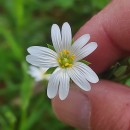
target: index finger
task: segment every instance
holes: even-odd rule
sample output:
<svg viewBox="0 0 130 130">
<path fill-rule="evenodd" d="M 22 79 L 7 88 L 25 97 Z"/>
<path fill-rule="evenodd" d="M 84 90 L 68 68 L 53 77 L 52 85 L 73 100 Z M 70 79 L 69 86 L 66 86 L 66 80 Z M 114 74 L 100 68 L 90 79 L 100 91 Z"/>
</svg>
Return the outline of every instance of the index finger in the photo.
<svg viewBox="0 0 130 130">
<path fill-rule="evenodd" d="M 82 35 L 88 33 L 91 35 L 91 40 L 97 42 L 98 44 L 98 48 L 89 56 L 85 59 L 92 63 L 91 66 L 97 73 L 100 73 L 107 69 L 108 67 L 123 57 L 128 55 L 130 51 L 130 6 L 130 1 L 128 0 L 123 0 L 125 1 L 119 0 L 117 1 L 119 2 L 114 1 L 109 5 L 102 11 L 98 14 L 95 16 L 80 29 L 77 33 L 74 38 L 76 39 Z"/>
</svg>

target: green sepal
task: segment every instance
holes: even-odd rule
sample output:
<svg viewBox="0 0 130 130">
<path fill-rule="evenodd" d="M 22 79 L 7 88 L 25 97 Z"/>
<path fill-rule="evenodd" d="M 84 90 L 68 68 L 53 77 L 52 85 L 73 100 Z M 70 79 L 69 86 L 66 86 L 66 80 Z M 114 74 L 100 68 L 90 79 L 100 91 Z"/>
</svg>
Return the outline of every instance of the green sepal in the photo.
<svg viewBox="0 0 130 130">
<path fill-rule="evenodd" d="M 73 45 L 74 41 L 74 39 L 72 39 L 71 45 Z"/>
<path fill-rule="evenodd" d="M 91 64 L 91 63 L 85 60 L 81 60 L 79 61 L 87 65 Z"/>
<path fill-rule="evenodd" d="M 52 45 L 48 44 L 47 43 L 48 48 L 54 51 L 55 51 L 54 47 Z"/>
<path fill-rule="evenodd" d="M 49 68 L 46 72 L 45 74 L 52 74 L 55 70 L 57 67 L 51 67 L 53 68 Z"/>
</svg>

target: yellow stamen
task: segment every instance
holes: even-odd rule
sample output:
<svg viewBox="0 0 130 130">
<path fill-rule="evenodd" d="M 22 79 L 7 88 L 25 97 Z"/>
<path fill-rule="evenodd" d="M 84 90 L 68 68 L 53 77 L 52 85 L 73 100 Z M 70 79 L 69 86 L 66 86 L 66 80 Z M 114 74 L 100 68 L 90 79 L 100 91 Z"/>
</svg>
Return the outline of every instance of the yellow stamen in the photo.
<svg viewBox="0 0 130 130">
<path fill-rule="evenodd" d="M 69 64 L 69 67 L 72 67 L 72 64 Z"/>
<path fill-rule="evenodd" d="M 75 59 L 75 55 L 72 55 L 71 58 L 73 61 Z"/>
<path fill-rule="evenodd" d="M 63 51 L 65 55 L 69 55 L 71 53 L 67 50 L 63 50 Z"/>
<path fill-rule="evenodd" d="M 61 63 L 61 59 L 59 58 L 58 57 L 58 62 Z"/>
<path fill-rule="evenodd" d="M 65 67 L 69 66 L 69 63 L 65 63 Z"/>
<path fill-rule="evenodd" d="M 59 56 L 62 56 L 62 52 L 58 53 L 61 55 Z"/>
<path fill-rule="evenodd" d="M 65 66 L 63 65 L 60 67 L 65 68 Z"/>
</svg>

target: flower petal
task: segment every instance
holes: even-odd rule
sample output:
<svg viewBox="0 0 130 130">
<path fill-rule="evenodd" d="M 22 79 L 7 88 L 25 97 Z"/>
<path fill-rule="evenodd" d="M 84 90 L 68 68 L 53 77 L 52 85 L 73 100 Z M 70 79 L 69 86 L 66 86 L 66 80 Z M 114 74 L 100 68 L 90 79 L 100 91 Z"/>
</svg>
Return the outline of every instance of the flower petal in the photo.
<svg viewBox="0 0 130 130">
<path fill-rule="evenodd" d="M 67 69 L 67 71 L 70 77 L 75 83 L 76 84 L 82 89 L 86 91 L 88 91 L 92 88 L 91 87 L 89 83 L 85 78 L 83 74 L 82 75 L 81 71 L 78 70 L 80 69 L 78 69 L 74 66 L 71 68 Z"/>
<path fill-rule="evenodd" d="M 68 49 L 66 50 L 70 49 L 71 44 L 72 40 L 72 34 L 70 25 L 66 22 L 65 22 L 62 27 L 62 49 Z"/>
<path fill-rule="evenodd" d="M 51 30 L 51 36 L 53 45 L 56 51 L 59 52 L 61 51 L 61 34 L 59 26 L 57 24 L 53 24 Z"/>
<path fill-rule="evenodd" d="M 74 42 L 72 46 L 74 52 L 80 49 L 84 46 L 85 46 L 85 44 L 89 41 L 90 37 L 90 35 L 89 34 L 85 34 L 83 35 Z"/>
<path fill-rule="evenodd" d="M 28 74 L 30 74 L 34 79 L 35 77 L 35 81 L 39 81 L 42 80 L 41 73 L 39 69 L 40 68 L 38 68 L 34 66 L 29 66 L 29 69 Z"/>
<path fill-rule="evenodd" d="M 57 53 L 50 49 L 45 47 L 31 46 L 33 47 L 30 47 L 27 49 L 28 51 L 31 55 L 28 55 L 26 58 L 27 61 L 33 65 L 40 67 L 46 68 L 58 66 L 57 59 L 56 61 L 57 57 Z"/>
<path fill-rule="evenodd" d="M 75 66 L 76 68 L 77 69 L 81 72 L 88 81 L 92 83 L 96 83 L 100 80 L 99 79 L 96 73 L 88 66 L 83 63 L 79 62 L 77 62 Z"/>
<path fill-rule="evenodd" d="M 61 75 L 61 69 L 57 68 L 52 74 L 50 77 L 47 90 L 47 94 L 50 99 L 54 98 L 56 96 L 58 89 L 60 81 Z"/>
<path fill-rule="evenodd" d="M 77 52 L 75 53 L 76 57 L 75 61 L 76 61 L 80 60 L 84 58 L 93 52 L 97 47 L 98 46 L 96 42 L 92 42 L 88 44 L 81 49 Z"/>
<path fill-rule="evenodd" d="M 44 73 L 50 68 L 40 68 L 40 70 L 43 74 Z"/>
<path fill-rule="evenodd" d="M 27 55 L 26 57 L 26 61 L 35 66 L 46 68 L 49 68 L 58 66 L 57 60 L 51 57 L 52 56 L 48 56 L 44 55 L 46 56 L 43 56 L 39 57 L 41 56 Z"/>
<path fill-rule="evenodd" d="M 38 72 L 40 72 L 38 68 L 34 66 L 29 66 L 29 72 L 28 70 L 29 74 L 33 75 L 37 74 L 36 75 L 40 73 Z"/>
<path fill-rule="evenodd" d="M 33 47 L 29 47 L 27 50 L 30 54 L 38 57 L 49 57 L 49 56 L 56 59 L 57 57 L 57 53 L 50 49 L 45 47 L 35 46 L 31 46 Z"/>
<path fill-rule="evenodd" d="M 61 75 L 60 81 L 59 92 L 59 97 L 62 101 L 63 100 L 68 96 L 70 84 L 69 85 L 70 79 L 70 78 L 67 73 L 66 70 L 63 69 Z"/>
</svg>

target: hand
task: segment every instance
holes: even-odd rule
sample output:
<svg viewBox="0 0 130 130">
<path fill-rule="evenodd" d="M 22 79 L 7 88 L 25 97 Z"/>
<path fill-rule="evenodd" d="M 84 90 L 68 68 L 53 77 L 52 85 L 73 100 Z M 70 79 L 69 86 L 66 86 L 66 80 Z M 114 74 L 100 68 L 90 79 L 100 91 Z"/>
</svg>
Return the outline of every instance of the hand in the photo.
<svg viewBox="0 0 130 130">
<path fill-rule="evenodd" d="M 109 81 L 100 80 L 97 84 L 92 84 L 92 90 L 88 92 L 77 89 L 79 87 L 75 86 L 70 89 L 69 95 L 66 100 L 62 101 L 57 97 L 52 101 L 53 107 L 56 114 L 58 118 L 64 122 L 81 130 L 87 130 L 90 128 L 93 130 L 130 130 L 130 89 L 123 85 Z M 130 54 L 130 0 L 113 0 L 107 7 L 95 16 L 80 29 L 74 38 L 76 39 L 82 35 L 88 33 L 91 35 L 92 41 L 96 41 L 99 45 L 97 50 L 88 57 L 87 56 L 87 61 L 89 61 L 93 64 L 91 66 L 98 74 L 104 71 L 118 60 Z"/>
</svg>

